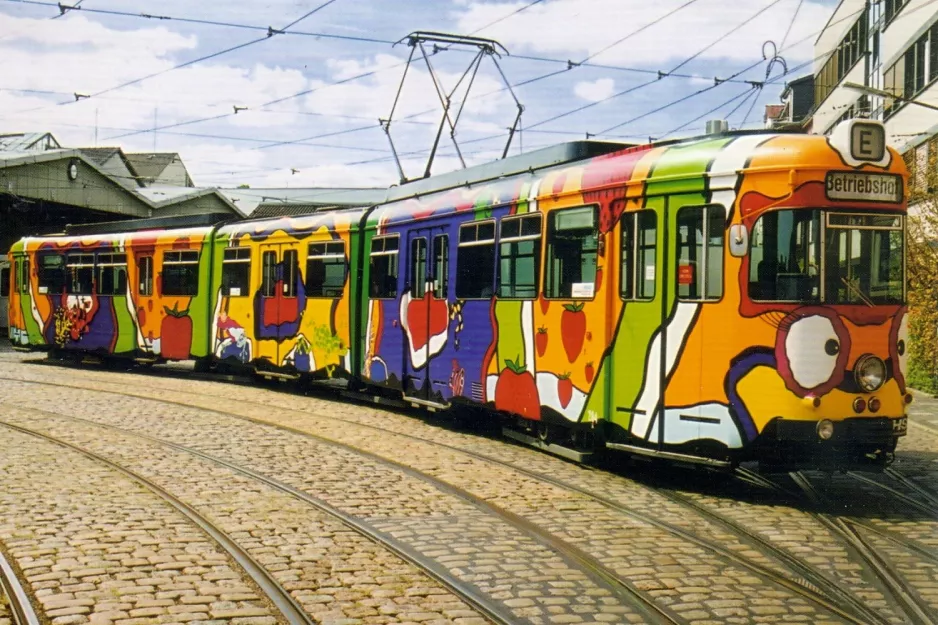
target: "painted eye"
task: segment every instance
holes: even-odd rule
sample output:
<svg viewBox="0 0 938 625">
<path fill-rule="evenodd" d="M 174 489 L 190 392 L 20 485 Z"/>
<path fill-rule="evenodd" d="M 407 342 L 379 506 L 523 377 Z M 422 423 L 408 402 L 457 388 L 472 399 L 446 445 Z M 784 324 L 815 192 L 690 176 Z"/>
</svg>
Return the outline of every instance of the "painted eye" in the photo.
<svg viewBox="0 0 938 625">
<path fill-rule="evenodd" d="M 838 356 L 841 350 L 841 343 L 832 322 L 825 316 L 812 316 L 795 321 L 791 326 L 785 340 L 785 350 L 792 376 L 798 385 L 806 389 L 812 389 L 828 382 L 836 371 L 838 363 Z"/>
<path fill-rule="evenodd" d="M 891 336 L 891 341 L 890 350 L 893 363 L 893 376 L 900 380 L 900 384 L 904 385 L 905 376 L 907 372 L 909 332 L 908 325 L 908 313 L 902 312 L 900 317 L 895 320 Z"/>
</svg>

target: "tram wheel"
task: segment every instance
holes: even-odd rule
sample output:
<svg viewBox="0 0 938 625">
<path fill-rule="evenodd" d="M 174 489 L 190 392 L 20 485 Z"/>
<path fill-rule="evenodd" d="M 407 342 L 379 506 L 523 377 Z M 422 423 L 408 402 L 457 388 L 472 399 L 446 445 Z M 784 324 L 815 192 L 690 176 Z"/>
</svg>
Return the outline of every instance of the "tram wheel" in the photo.
<svg viewBox="0 0 938 625">
<path fill-rule="evenodd" d="M 538 422 L 536 426 L 536 431 L 538 439 L 545 443 L 549 443 L 552 437 L 552 432 L 550 426 L 546 423 L 542 422 Z"/>
</svg>

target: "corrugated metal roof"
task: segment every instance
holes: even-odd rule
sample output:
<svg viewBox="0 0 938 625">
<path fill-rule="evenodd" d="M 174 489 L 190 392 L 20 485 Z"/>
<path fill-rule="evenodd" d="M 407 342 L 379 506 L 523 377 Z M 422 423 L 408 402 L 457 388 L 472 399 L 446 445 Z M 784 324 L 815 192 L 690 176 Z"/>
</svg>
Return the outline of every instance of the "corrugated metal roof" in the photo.
<svg viewBox="0 0 938 625">
<path fill-rule="evenodd" d="M 251 215 L 251 218 L 273 218 L 287 216 L 291 217 L 308 215 L 329 210 L 335 210 L 342 207 L 334 205 L 312 204 L 295 204 L 276 202 L 278 203 L 263 203 L 258 206 Z"/>
<path fill-rule="evenodd" d="M 175 160 L 180 159 L 179 153 L 129 153 L 125 155 L 132 164 L 139 175 L 144 178 L 153 179 L 157 179 L 168 166 Z"/>
<path fill-rule="evenodd" d="M 26 151 L 43 151 L 53 149 L 60 149 L 62 147 L 54 137 L 49 133 L 11 133 L 7 134 L 0 134 L 0 150 L 5 151 L 23 152 Z"/>
<path fill-rule="evenodd" d="M 116 153 L 120 152 L 120 147 L 100 147 L 98 148 L 79 148 L 82 154 L 99 165 L 103 165 L 105 163 Z"/>
</svg>

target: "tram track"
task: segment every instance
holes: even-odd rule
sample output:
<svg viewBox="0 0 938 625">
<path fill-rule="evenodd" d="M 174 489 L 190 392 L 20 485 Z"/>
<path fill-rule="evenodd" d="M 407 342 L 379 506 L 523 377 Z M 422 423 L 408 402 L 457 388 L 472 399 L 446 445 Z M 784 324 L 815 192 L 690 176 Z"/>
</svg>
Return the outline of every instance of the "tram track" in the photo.
<svg viewBox="0 0 938 625">
<path fill-rule="evenodd" d="M 864 526 L 847 518 L 843 518 L 824 512 L 811 512 L 812 516 L 832 534 L 836 536 L 851 548 L 864 562 L 891 595 L 895 603 L 901 607 L 909 622 L 918 625 L 936 625 L 936 621 L 931 607 L 915 594 L 907 590 L 905 582 L 883 554 L 864 537 L 861 530 Z M 828 510 L 831 506 L 829 499 L 813 486 L 809 478 L 802 472 L 794 472 L 790 474 L 792 480 L 815 505 Z"/>
<path fill-rule="evenodd" d="M 730 562 L 747 570 L 765 580 L 802 597 L 816 606 L 849 622 L 858 623 L 889 623 L 883 618 L 846 590 L 796 557 L 773 545 L 766 539 L 688 499 L 661 489 L 655 489 L 659 495 L 687 508 L 736 537 L 743 543 L 782 565 L 791 575 L 782 574 L 770 567 L 740 555 L 716 542 L 693 534 L 681 528 L 628 508 L 617 502 L 600 494 L 481 453 L 442 443 L 418 438 L 407 434 L 337 417 L 315 413 L 304 413 L 314 417 L 338 421 L 381 433 L 407 438 L 467 455 L 481 461 L 501 466 L 526 476 L 578 494 L 628 517 L 653 526 L 716 554 Z M 754 472 L 748 479 L 766 488 L 776 484 Z M 225 413 L 226 415 L 273 427 L 285 427 L 262 420 Z M 112 391 L 103 391 L 150 399 L 154 398 L 137 394 Z M 182 402 L 187 408 L 206 409 L 200 406 Z M 291 432 L 309 436 L 308 432 L 287 428 Z M 191 392 L 197 395 L 219 397 L 210 393 Z M 146 436 L 134 432 L 126 431 L 136 436 Z M 54 384 L 68 387 L 72 385 Z"/>
<path fill-rule="evenodd" d="M 0 588 L 3 592 L 3 596 L 7 601 L 15 625 L 41 625 L 41 622 L 28 594 L 19 579 L 14 568 L 1 549 L 0 551 Z"/>
<path fill-rule="evenodd" d="M 429 483 L 439 490 L 455 496 L 483 511 L 512 525 L 567 561 L 641 613 L 645 622 L 679 624 L 686 622 L 628 582 L 583 550 L 560 539 L 533 523 L 457 487 L 407 466 L 340 442 L 329 440 L 304 431 L 263 421 L 254 420 L 259 424 L 350 451 Z M 260 481 L 342 520 L 347 519 L 353 529 L 361 528 L 391 550 L 389 541 L 364 523 L 313 497 L 294 487 L 237 464 L 186 446 L 115 426 L 65 414 L 18 406 L 18 408 L 91 425 L 166 446 L 227 468 L 246 477 Z M 440 582 L 496 623 L 518 623 L 518 619 L 498 603 L 480 595 L 473 597 L 466 596 L 465 586 L 432 561 L 399 544 L 401 557 L 437 579 L 438 574 L 445 577 Z M 213 413 L 210 409 L 178 402 L 153 399 Z M 246 417 L 221 413 L 227 417 L 252 420 Z M 72 388 L 66 385 L 36 382 L 40 384 Z M 127 393 L 112 392 L 123 396 Z"/>
<path fill-rule="evenodd" d="M 285 588 L 272 577 L 268 571 L 233 539 L 210 520 L 151 480 L 112 461 L 97 453 L 44 433 L 0 420 L 0 426 L 61 446 L 76 452 L 121 474 L 138 483 L 171 506 L 215 541 L 245 572 L 277 609 L 286 621 L 292 625 L 316 625 L 315 621 L 307 614 Z"/>
</svg>

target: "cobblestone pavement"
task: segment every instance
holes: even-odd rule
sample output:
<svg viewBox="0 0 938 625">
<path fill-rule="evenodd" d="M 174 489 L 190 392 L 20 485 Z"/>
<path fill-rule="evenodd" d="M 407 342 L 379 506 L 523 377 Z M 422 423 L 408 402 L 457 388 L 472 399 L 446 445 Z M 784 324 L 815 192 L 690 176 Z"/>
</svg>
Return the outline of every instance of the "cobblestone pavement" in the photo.
<svg viewBox="0 0 938 625">
<path fill-rule="evenodd" d="M 1 587 L 0 589 L 0 625 L 12 625 L 13 623 L 11 611 L 9 605 L 8 600 Z"/>
<path fill-rule="evenodd" d="M 106 422 L 222 456 L 288 482 L 342 506 L 388 533 L 445 562 L 453 573 L 510 602 L 518 616 L 541 622 L 618 621 L 625 619 L 614 610 L 598 612 L 576 598 L 589 595 L 564 583 L 552 585 L 553 595 L 524 593 L 505 581 L 522 575 L 530 563 L 529 556 L 507 559 L 519 552 L 516 542 L 504 540 L 479 558 L 491 533 L 464 533 L 452 524 L 439 493 L 406 472 L 386 481 L 387 466 L 328 444 L 232 418 L 211 410 L 284 424 L 393 460 L 501 507 L 580 548 L 635 589 L 646 593 L 686 623 L 734 622 L 843 622 L 838 617 L 800 596 L 667 530 L 642 521 L 650 517 L 736 552 L 756 564 L 784 573 L 787 567 L 726 528 L 703 517 L 649 485 L 566 463 L 533 451 L 423 423 L 417 419 L 370 408 L 239 386 L 89 370 L 78 371 L 8 366 L 0 356 L 0 375 L 86 386 L 89 391 L 6 383 L 0 393 L 0 420 L 6 420 L 11 403 L 38 408 Z M 882 588 L 850 550 L 820 528 L 807 511 L 696 492 L 673 492 L 744 526 L 813 567 L 875 610 L 888 622 L 906 622 Z M 166 458 L 166 448 L 131 453 L 141 441 L 109 434 L 93 435 L 66 420 L 57 421 L 58 434 L 89 437 L 83 444 L 106 445 L 122 465 L 144 455 Z M 599 494 L 633 511 L 633 515 L 523 473 L 439 445 L 465 448 Z M 936 536 L 934 519 L 878 519 L 892 530 L 915 523 L 918 536 Z M 928 596 L 930 572 L 922 563 L 922 554 L 906 553 L 907 575 L 920 575 L 921 596 Z M 927 442 L 913 453 L 935 454 L 938 446 Z M 895 547 L 876 543 L 882 551 L 901 561 Z M 205 468 L 204 476 L 217 481 L 218 471 Z M 19 418 L 52 421 L 22 412 Z M 599 595 L 608 607 L 614 598 L 607 593 Z M 475 518 L 483 526 L 493 522 L 483 515 Z M 100 392 L 139 394 L 138 399 Z M 395 431 L 379 435 L 367 426 Z M 108 403 L 108 414 L 100 414 L 99 405 Z M 161 398 L 194 406 L 165 404 Z M 179 457 L 178 466 L 193 462 Z M 544 584 L 530 576 L 526 582 Z"/>
<path fill-rule="evenodd" d="M 221 620 L 240 625 L 276 625 L 278 615 L 238 566 L 204 534 L 176 510 L 132 480 L 73 451 L 12 431 L 4 431 L 0 439 L 0 474 L 4 482 L 0 494 L 0 541 L 11 555 L 47 619 L 54 625 L 74 625 L 87 622 L 123 625 Z"/>
</svg>

